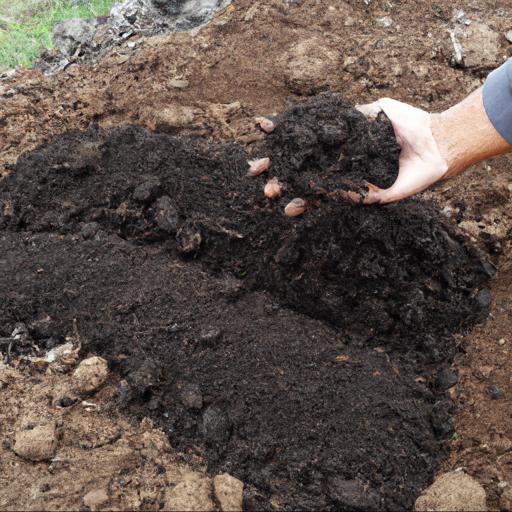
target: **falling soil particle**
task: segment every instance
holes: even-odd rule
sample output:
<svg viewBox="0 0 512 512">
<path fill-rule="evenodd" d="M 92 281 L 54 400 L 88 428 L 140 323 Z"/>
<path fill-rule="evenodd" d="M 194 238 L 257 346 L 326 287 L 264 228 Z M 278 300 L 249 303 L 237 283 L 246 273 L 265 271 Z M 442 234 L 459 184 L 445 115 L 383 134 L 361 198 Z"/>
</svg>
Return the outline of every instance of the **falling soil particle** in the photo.
<svg viewBox="0 0 512 512">
<path fill-rule="evenodd" d="M 130 126 L 104 131 L 92 126 L 86 133 L 70 132 L 22 157 L 11 174 L 0 183 L 0 201 L 14 207 L 0 215 L 1 288 L 9 291 L 0 306 L 0 335 L 9 335 L 15 322 L 25 321 L 38 344 L 70 334 L 75 318 L 84 346 L 106 358 L 125 378 L 118 400 L 135 414 L 150 415 L 167 431 L 173 447 L 204 454 L 211 470 L 228 472 L 245 483 L 244 505 L 250 509 L 269 508 L 271 503 L 289 509 L 410 509 L 421 490 L 428 486 L 444 455 L 443 443 L 451 434 L 452 405 L 443 390 L 435 386 L 437 369 L 445 368 L 457 350 L 453 335 L 473 325 L 487 311 L 479 296 L 493 270 L 478 251 L 426 201 L 408 201 L 385 207 L 355 207 L 346 197 L 345 190 L 364 190 L 364 179 L 388 187 L 396 175 L 399 150 L 387 119 L 370 122 L 334 94 L 323 94 L 294 107 L 276 119 L 276 130 L 250 154 L 235 144 L 214 145 Z M 269 176 L 246 178 L 248 159 L 270 157 L 272 174 L 284 183 L 280 200 L 266 200 L 262 189 Z M 308 202 L 308 210 L 300 217 L 286 218 L 283 207 L 298 196 Z M 183 382 L 195 390 L 194 408 L 183 401 Z M 49 315 L 43 330 L 36 320 Z M 95 234 L 82 231 L 97 222 Z M 170 221 L 162 223 L 163 210 L 169 211 Z M 204 341 L 205 332 L 219 334 Z"/>
</svg>

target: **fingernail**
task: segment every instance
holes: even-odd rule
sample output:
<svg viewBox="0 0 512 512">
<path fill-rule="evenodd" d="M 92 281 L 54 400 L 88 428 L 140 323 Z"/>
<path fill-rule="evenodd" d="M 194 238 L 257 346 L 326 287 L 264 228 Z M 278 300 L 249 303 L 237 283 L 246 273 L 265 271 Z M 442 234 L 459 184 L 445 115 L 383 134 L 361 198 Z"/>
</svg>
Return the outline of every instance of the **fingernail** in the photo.
<svg viewBox="0 0 512 512">
<path fill-rule="evenodd" d="M 282 186 L 278 179 L 279 178 L 274 177 L 266 183 L 264 189 L 264 193 L 267 198 L 272 199 L 279 198 L 282 194 Z"/>
<path fill-rule="evenodd" d="M 305 212 L 307 207 L 307 203 L 304 199 L 300 198 L 294 198 L 285 208 L 285 214 L 289 217 L 293 217 L 301 215 Z"/>
<path fill-rule="evenodd" d="M 250 168 L 247 174 L 247 176 L 253 177 L 261 174 L 267 170 L 270 166 L 270 158 L 269 157 L 253 160 L 248 161 Z"/>
</svg>

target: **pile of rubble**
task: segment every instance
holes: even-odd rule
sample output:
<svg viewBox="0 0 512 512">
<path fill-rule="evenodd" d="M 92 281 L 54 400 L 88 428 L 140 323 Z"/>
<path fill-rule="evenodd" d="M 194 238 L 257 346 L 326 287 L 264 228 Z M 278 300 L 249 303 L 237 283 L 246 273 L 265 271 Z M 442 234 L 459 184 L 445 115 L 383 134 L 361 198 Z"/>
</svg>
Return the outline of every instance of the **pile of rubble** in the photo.
<svg viewBox="0 0 512 512">
<path fill-rule="evenodd" d="M 52 74 L 62 70 L 76 62 L 90 61 L 99 58 L 109 49 L 115 46 L 124 45 L 129 49 L 134 49 L 144 43 L 144 37 L 171 31 L 189 31 L 198 28 L 211 20 L 216 11 L 224 8 L 230 4 L 230 0 L 127 0 L 114 4 L 107 16 L 90 19 L 72 19 L 59 23 L 55 28 L 53 36 L 54 49 L 44 52 L 36 66 L 46 74 Z"/>
</svg>

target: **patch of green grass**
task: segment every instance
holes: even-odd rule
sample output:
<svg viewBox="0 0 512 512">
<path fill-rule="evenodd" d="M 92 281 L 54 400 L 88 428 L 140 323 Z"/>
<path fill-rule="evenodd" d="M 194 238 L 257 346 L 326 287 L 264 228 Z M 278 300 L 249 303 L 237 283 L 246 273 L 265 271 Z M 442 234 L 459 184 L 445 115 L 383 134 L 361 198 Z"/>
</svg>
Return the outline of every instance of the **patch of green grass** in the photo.
<svg viewBox="0 0 512 512">
<path fill-rule="evenodd" d="M 28 67 L 36 60 L 44 49 L 52 48 L 52 33 L 56 24 L 67 19 L 78 18 L 88 18 L 107 15 L 115 0 L 84 0 L 73 3 L 69 0 L 0 0 L 0 70 L 22 65 Z"/>
</svg>

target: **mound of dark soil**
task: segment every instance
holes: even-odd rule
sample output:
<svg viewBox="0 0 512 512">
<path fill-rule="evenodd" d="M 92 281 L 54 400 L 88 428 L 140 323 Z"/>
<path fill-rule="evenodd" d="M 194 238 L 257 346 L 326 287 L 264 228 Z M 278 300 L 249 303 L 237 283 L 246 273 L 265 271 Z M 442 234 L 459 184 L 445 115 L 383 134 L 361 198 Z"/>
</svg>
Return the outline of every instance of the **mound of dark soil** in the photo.
<svg viewBox="0 0 512 512">
<path fill-rule="evenodd" d="M 451 433 L 450 402 L 428 382 L 456 351 L 453 334 L 472 325 L 484 311 L 488 291 L 482 288 L 493 269 L 431 205 L 416 200 L 384 207 L 356 207 L 344 198 L 344 190 L 362 186 L 364 178 L 387 187 L 396 175 L 398 150 L 389 122 L 382 120 L 371 123 L 335 95 L 321 95 L 286 112 L 256 156 L 270 156 L 272 165 L 265 177 L 247 178 L 247 154 L 237 145 L 208 146 L 204 141 L 178 138 L 130 126 L 107 132 L 92 127 L 87 133 L 69 133 L 21 158 L 10 176 L 0 183 L 2 268 L 1 285 L 6 292 L 0 307 L 0 334 L 9 335 L 15 322 L 25 322 L 37 343 L 54 342 L 71 332 L 74 318 L 86 346 L 118 363 L 126 378 L 119 397 L 144 415 L 149 411 L 168 430 L 172 443 L 181 450 L 205 452 L 210 466 L 231 472 L 249 484 L 246 497 L 248 507 L 379 509 L 410 508 L 418 492 L 428 484 L 441 457 L 441 440 Z M 268 176 L 278 176 L 286 191 L 279 201 L 266 200 L 261 190 Z M 294 196 L 306 199 L 310 207 L 304 217 L 288 219 L 282 209 Z M 416 381 L 426 375 L 427 385 Z"/>
</svg>

